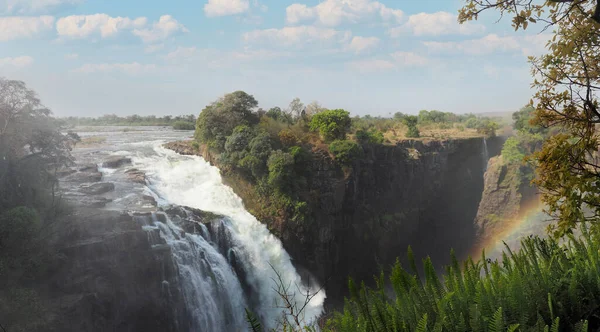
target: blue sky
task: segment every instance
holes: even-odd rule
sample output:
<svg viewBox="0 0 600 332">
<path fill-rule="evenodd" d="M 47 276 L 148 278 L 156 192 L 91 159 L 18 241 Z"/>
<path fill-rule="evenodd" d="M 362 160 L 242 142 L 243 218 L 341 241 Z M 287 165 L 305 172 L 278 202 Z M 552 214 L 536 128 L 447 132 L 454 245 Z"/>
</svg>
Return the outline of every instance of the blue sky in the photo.
<svg viewBox="0 0 600 332">
<path fill-rule="evenodd" d="M 434 109 L 459 113 L 513 111 L 527 103 L 531 96 L 527 55 L 540 55 L 548 35 L 538 33 L 539 27 L 531 26 L 527 32 L 513 32 L 508 18 L 495 25 L 496 15 L 483 15 L 479 21 L 463 25 L 456 24 L 456 12 L 463 2 L 458 0 L 309 0 L 197 0 L 193 1 L 111 0 L 0 0 L 0 77 L 23 80 L 38 92 L 43 102 L 57 115 L 96 116 L 109 113 L 155 115 L 197 113 L 206 105 L 228 92 L 243 90 L 254 95 L 262 107 L 285 106 L 297 96 L 306 104 L 315 101 L 328 108 L 344 108 L 354 114 L 387 115 L 394 112 L 415 113 L 422 109 Z"/>
</svg>

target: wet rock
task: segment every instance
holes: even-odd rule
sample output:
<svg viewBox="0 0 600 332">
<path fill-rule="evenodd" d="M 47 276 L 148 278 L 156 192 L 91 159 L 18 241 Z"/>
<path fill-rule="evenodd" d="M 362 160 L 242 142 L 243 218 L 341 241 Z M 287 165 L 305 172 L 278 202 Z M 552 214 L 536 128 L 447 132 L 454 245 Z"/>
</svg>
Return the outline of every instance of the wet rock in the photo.
<svg viewBox="0 0 600 332">
<path fill-rule="evenodd" d="M 99 182 L 102 178 L 102 173 L 96 172 L 79 172 L 68 175 L 63 180 L 63 181 L 68 182 L 87 183 L 85 182 Z"/>
<path fill-rule="evenodd" d="M 135 183 L 144 184 L 146 183 L 146 177 L 144 172 L 139 170 L 135 168 L 128 170 L 125 172 L 129 180 Z"/>
<path fill-rule="evenodd" d="M 147 203 L 152 205 L 153 206 L 157 206 L 157 203 L 153 196 L 147 195 L 143 195 L 142 197 L 143 201 Z"/>
<path fill-rule="evenodd" d="M 81 172 L 98 172 L 98 166 L 95 164 L 84 164 L 86 165 L 82 165 L 78 166 L 77 170 Z"/>
<path fill-rule="evenodd" d="M 87 196 L 89 197 L 84 197 L 79 200 L 79 202 L 83 207 L 98 208 L 105 207 L 107 203 L 112 202 L 112 200 L 104 197 L 98 196 Z"/>
<path fill-rule="evenodd" d="M 113 183 L 103 182 L 101 183 L 96 183 L 86 186 L 81 187 L 80 186 L 79 191 L 85 194 L 92 195 L 100 195 L 114 190 L 115 187 Z"/>
<path fill-rule="evenodd" d="M 76 170 L 69 168 L 62 168 L 58 170 L 57 169 L 56 173 L 55 173 L 58 178 L 61 178 L 67 176 L 76 172 Z"/>
<path fill-rule="evenodd" d="M 120 156 L 113 156 L 106 160 L 102 163 L 102 167 L 107 168 L 118 168 L 124 165 L 129 164 L 131 163 L 131 159 L 126 157 Z"/>
</svg>

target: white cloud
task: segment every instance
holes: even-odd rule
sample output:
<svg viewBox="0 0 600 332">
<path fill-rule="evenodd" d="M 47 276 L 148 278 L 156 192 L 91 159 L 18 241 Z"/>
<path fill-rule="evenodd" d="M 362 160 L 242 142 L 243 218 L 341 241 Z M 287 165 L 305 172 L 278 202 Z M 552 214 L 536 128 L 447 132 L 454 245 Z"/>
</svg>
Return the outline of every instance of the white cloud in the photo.
<svg viewBox="0 0 600 332">
<path fill-rule="evenodd" d="M 169 52 L 164 58 L 168 60 L 176 60 L 187 59 L 192 57 L 196 55 L 198 51 L 196 47 L 178 47 L 175 51 Z"/>
<path fill-rule="evenodd" d="M 378 46 L 380 42 L 380 39 L 376 37 L 366 37 L 356 36 L 352 38 L 350 43 L 347 47 L 347 49 L 358 54 L 374 48 Z"/>
<path fill-rule="evenodd" d="M 30 56 L 20 56 L 18 57 L 10 57 L 0 58 L 0 68 L 12 67 L 17 68 L 21 68 L 29 66 L 34 62 L 34 59 Z"/>
<path fill-rule="evenodd" d="M 320 43 L 345 43 L 351 38 L 351 31 L 341 31 L 333 29 L 324 28 L 320 28 L 312 26 L 297 26 L 295 27 L 285 27 L 281 29 L 274 29 L 256 30 L 244 33 L 242 37 L 246 43 L 266 43 L 270 45 L 289 46 L 302 46 L 307 44 Z"/>
<path fill-rule="evenodd" d="M 548 34 L 542 34 L 530 35 L 522 37 L 523 43 L 522 53 L 526 56 L 538 56 L 543 54 L 547 51 L 546 46 L 547 42 L 552 38 L 552 34 L 546 33 Z"/>
<path fill-rule="evenodd" d="M 148 29 L 134 29 L 133 34 L 141 38 L 144 43 L 152 43 L 162 41 L 166 39 L 172 35 L 179 32 L 189 32 L 189 30 L 170 15 L 164 15 L 160 17 L 159 22 L 154 22 L 152 27 Z"/>
<path fill-rule="evenodd" d="M 0 13 L 8 13 L 27 14 L 43 12 L 53 8 L 58 7 L 64 5 L 73 5 L 78 4 L 83 2 L 83 0 L 0 0 Z"/>
<path fill-rule="evenodd" d="M 482 33 L 485 31 L 485 27 L 479 24 L 469 23 L 459 24 L 457 21 L 457 16 L 451 13 L 445 12 L 437 12 L 435 13 L 422 13 L 411 15 L 406 23 L 401 26 L 389 29 L 388 32 L 392 38 L 396 38 L 400 36 L 404 33 L 411 33 L 417 36 L 435 36 L 456 34 L 465 35 L 470 35 Z"/>
<path fill-rule="evenodd" d="M 123 30 L 130 30 L 136 28 L 140 28 L 146 25 L 147 21 L 146 17 L 141 17 L 134 19 L 126 17 L 111 17 L 106 14 L 94 14 L 92 15 L 75 15 L 64 17 L 58 20 L 56 27 L 59 36 L 74 38 L 85 38 L 90 36 L 99 34 L 103 38 L 107 38 L 116 35 Z"/>
<path fill-rule="evenodd" d="M 72 54 L 67 54 L 63 57 L 67 60 L 75 60 L 79 58 L 79 55 L 75 53 L 70 53 Z"/>
<path fill-rule="evenodd" d="M 393 62 L 389 60 L 375 59 L 368 59 L 366 60 L 360 60 L 354 61 L 347 63 L 347 66 L 354 70 L 365 73 L 370 72 L 385 71 L 390 70 L 396 68 L 396 66 Z"/>
<path fill-rule="evenodd" d="M 54 18 L 53 16 L 25 17 L 14 16 L 12 17 L 0 17 L 0 41 L 5 41 L 23 38 L 31 38 L 53 28 Z"/>
<path fill-rule="evenodd" d="M 440 53 L 463 53 L 471 55 L 483 55 L 501 51 L 518 51 L 523 48 L 522 43 L 517 37 L 501 37 L 495 34 L 491 34 L 478 39 L 467 40 L 458 42 L 422 42 L 431 52 Z"/>
<path fill-rule="evenodd" d="M 211 17 L 233 15 L 240 14 L 245 12 L 249 10 L 250 6 L 249 0 L 209 0 L 207 4 L 205 4 L 204 9 L 206 16 Z"/>
<path fill-rule="evenodd" d="M 141 64 L 137 62 L 131 63 L 113 63 L 91 64 L 85 64 L 82 66 L 73 70 L 73 72 L 88 74 L 94 73 L 111 72 L 122 72 L 131 75 L 135 75 L 152 72 L 156 71 L 157 67 L 155 64 Z"/>
<path fill-rule="evenodd" d="M 165 48 L 164 42 L 159 44 L 155 44 L 146 46 L 144 50 L 145 53 L 155 53 Z"/>
<path fill-rule="evenodd" d="M 407 52 L 397 51 L 399 52 L 392 53 L 391 56 L 396 62 L 399 66 L 408 67 L 412 67 L 423 66 L 429 63 L 427 58 L 411 52 Z"/>
<path fill-rule="evenodd" d="M 403 16 L 403 12 L 398 9 L 392 9 L 377 1 L 371 0 L 326 0 L 313 7 L 309 7 L 302 4 L 292 4 L 286 8 L 286 21 L 290 24 L 297 24 L 303 21 L 313 20 L 327 26 L 336 26 L 345 23 L 355 23 L 368 21 L 381 20 L 388 22 L 399 23 Z"/>
<path fill-rule="evenodd" d="M 286 51 L 282 52 L 262 49 L 246 49 L 239 51 L 224 52 L 216 49 L 199 49 L 195 47 L 179 47 L 163 57 L 172 64 L 195 63 L 211 68 L 222 68 L 238 66 L 242 62 L 247 62 L 271 60 L 276 58 L 289 57 L 294 54 Z"/>
<path fill-rule="evenodd" d="M 417 67 L 425 66 L 429 63 L 428 59 L 415 53 L 399 51 L 388 55 L 386 58 L 375 58 L 348 62 L 346 65 L 352 69 L 364 73 L 394 70 L 402 68 Z"/>
</svg>

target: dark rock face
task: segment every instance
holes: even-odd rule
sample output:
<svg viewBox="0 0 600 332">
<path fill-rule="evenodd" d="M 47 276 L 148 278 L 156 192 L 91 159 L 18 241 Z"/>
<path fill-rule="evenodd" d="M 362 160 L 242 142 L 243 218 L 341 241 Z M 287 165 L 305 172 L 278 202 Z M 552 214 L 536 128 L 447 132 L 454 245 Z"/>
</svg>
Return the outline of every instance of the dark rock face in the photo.
<svg viewBox="0 0 600 332">
<path fill-rule="evenodd" d="M 100 195 L 114 190 L 115 187 L 113 183 L 104 182 L 102 183 L 95 183 L 87 186 L 83 186 L 79 188 L 79 191 L 85 194 L 90 195 Z"/>
<path fill-rule="evenodd" d="M 55 320 L 50 325 L 45 327 L 46 331 L 179 331 L 178 324 L 185 324 L 185 310 L 178 287 L 177 272 L 168 247 L 157 245 L 155 251 L 148 234 L 131 216 L 115 212 L 100 210 L 79 208 L 71 217 L 74 227 L 59 249 L 63 259 L 63 264 L 57 267 L 49 280 Z"/>
<path fill-rule="evenodd" d="M 113 156 L 108 159 L 102 163 L 102 167 L 107 168 L 118 168 L 124 165 L 130 164 L 131 163 L 131 159 L 126 157 L 118 156 Z"/>
<path fill-rule="evenodd" d="M 314 224 L 297 227 L 290 226 L 281 230 L 284 245 L 293 258 L 322 280 L 330 279 L 326 289 L 335 302 L 346 292 L 347 277 L 369 281 L 381 267 L 388 268 L 398 257 L 405 258 L 407 247 L 411 245 L 418 259 L 429 255 L 437 266 L 447 263 L 451 247 L 455 249 L 459 258 L 469 250 L 475 239 L 475 228 L 473 224 L 483 189 L 483 176 L 485 164 L 483 157 L 483 139 L 472 139 L 424 142 L 420 141 L 407 141 L 395 146 L 364 146 L 366 157 L 356 162 L 350 172 L 346 174 L 332 163 L 328 156 L 322 155 L 315 164 L 315 174 L 310 181 L 311 191 L 319 194 L 309 203 L 314 211 Z"/>
</svg>

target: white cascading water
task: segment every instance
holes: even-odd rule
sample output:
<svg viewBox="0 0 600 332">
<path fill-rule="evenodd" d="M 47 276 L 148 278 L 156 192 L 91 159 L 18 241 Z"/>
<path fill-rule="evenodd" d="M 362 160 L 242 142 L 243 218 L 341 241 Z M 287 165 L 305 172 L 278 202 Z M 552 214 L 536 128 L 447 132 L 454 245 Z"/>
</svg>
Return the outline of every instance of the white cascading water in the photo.
<svg viewBox="0 0 600 332">
<path fill-rule="evenodd" d="M 484 166 L 484 172 L 487 171 L 487 166 L 489 159 L 488 147 L 487 146 L 487 141 L 485 137 L 483 137 L 483 150 L 482 154 Z"/>
<path fill-rule="evenodd" d="M 219 214 L 226 217 L 221 226 L 227 228 L 236 258 L 243 266 L 245 280 L 240 281 L 226 258 L 204 236 L 186 233 L 170 220 L 163 223 L 156 220 L 154 224 L 160 228 L 160 234 L 171 248 L 180 273 L 180 281 L 186 305 L 192 314 L 193 331 L 230 331 L 247 330 L 243 312 L 249 301 L 266 328 L 274 328 L 276 323 L 282 316 L 282 309 L 276 306 L 280 299 L 274 289 L 275 269 L 280 273 L 284 282 L 292 287 L 295 302 L 302 307 L 307 291 L 316 292 L 318 285 L 304 286 L 281 242 L 269 232 L 267 228 L 246 211 L 240 198 L 228 187 L 224 185 L 218 169 L 199 157 L 179 155 L 156 144 L 153 153 L 133 156 L 134 166 L 145 171 L 149 181 L 149 187 L 157 196 L 159 203 L 187 206 Z M 322 289 L 307 306 L 304 312 L 304 323 L 314 323 L 322 312 L 325 294 Z M 248 285 L 251 289 L 252 299 L 246 299 L 241 285 Z"/>
</svg>

